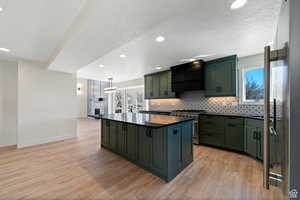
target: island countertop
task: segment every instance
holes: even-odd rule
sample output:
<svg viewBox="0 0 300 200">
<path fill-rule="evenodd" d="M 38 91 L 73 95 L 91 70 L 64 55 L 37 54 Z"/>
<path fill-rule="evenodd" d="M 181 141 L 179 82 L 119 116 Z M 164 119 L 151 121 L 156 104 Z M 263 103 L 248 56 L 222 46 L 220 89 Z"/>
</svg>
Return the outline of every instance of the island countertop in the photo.
<svg viewBox="0 0 300 200">
<path fill-rule="evenodd" d="M 193 118 L 189 118 L 173 116 L 161 115 L 152 114 L 138 113 L 122 113 L 118 114 L 106 114 L 98 117 L 101 119 L 103 119 L 117 121 L 125 123 L 132 124 L 149 127 L 154 128 L 159 128 L 187 121 L 189 121 L 193 120 Z"/>
</svg>

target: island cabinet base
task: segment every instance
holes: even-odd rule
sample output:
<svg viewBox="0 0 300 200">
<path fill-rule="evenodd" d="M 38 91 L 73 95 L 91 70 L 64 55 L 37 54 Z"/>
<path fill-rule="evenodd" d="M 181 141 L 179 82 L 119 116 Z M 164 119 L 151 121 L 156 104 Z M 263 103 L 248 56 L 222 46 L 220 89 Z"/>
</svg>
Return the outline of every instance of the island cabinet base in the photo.
<svg viewBox="0 0 300 200">
<path fill-rule="evenodd" d="M 159 128 L 155 128 L 125 123 L 106 119 L 101 119 L 101 146 L 123 157 L 137 165 L 167 181 L 170 181 L 174 178 L 186 167 L 193 161 L 192 129 L 192 121 L 187 121 L 180 123 Z"/>
</svg>

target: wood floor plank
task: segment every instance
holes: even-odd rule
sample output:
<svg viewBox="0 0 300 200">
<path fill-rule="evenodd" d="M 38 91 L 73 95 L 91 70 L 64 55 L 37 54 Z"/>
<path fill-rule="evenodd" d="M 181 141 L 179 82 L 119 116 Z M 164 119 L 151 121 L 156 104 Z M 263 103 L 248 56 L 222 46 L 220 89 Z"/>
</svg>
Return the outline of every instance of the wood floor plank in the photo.
<svg viewBox="0 0 300 200">
<path fill-rule="evenodd" d="M 88 119 L 80 119 L 78 123 L 78 138 L 64 141 L 20 149 L 14 147 L 0 148 L 0 200 L 100 200 L 149 200 L 174 200 L 275 200 L 280 199 L 278 188 L 267 191 L 262 186 L 262 163 L 246 156 L 235 153 L 204 146 L 194 146 L 194 162 L 190 165 L 172 181 L 168 183 L 153 175 L 115 154 L 104 149 L 98 150 L 98 143 L 99 121 Z"/>
</svg>

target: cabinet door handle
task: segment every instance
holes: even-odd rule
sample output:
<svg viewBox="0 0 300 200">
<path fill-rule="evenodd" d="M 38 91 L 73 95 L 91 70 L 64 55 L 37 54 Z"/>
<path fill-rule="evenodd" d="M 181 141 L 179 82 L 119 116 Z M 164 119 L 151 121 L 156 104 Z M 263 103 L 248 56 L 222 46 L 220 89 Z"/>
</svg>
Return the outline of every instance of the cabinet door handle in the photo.
<svg viewBox="0 0 300 200">
<path fill-rule="evenodd" d="M 152 138 L 153 137 L 152 132 L 152 130 L 147 130 L 146 135 L 147 137 Z"/>
<path fill-rule="evenodd" d="M 173 134 L 176 135 L 177 135 L 178 131 L 179 130 L 173 130 Z"/>
<path fill-rule="evenodd" d="M 257 140 L 257 132 L 255 130 L 253 133 L 253 139 L 256 140 Z"/>
</svg>

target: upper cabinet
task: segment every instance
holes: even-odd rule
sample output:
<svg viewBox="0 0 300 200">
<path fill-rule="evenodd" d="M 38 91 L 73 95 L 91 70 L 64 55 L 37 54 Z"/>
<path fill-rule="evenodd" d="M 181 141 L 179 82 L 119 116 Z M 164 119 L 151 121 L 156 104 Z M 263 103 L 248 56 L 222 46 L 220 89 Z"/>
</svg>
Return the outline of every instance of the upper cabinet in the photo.
<svg viewBox="0 0 300 200">
<path fill-rule="evenodd" d="M 209 61 L 205 63 L 204 73 L 205 87 L 205 96 L 208 97 L 216 97 L 233 96 L 237 96 L 237 56 L 235 55 L 215 60 Z"/>
<path fill-rule="evenodd" d="M 162 72 L 161 72 L 153 74 L 145 75 L 145 99 L 155 99 L 172 98 L 176 98 L 176 94 L 171 90 L 171 71 L 164 71 Z"/>
</svg>

